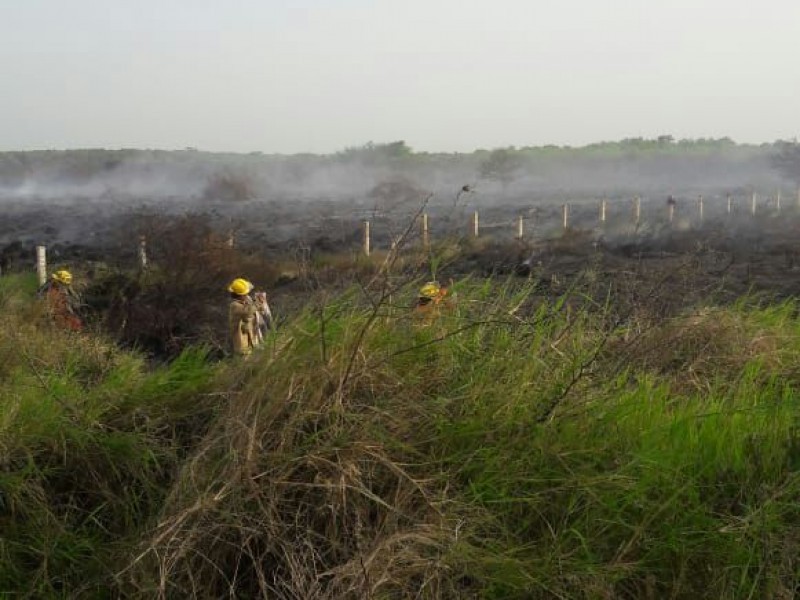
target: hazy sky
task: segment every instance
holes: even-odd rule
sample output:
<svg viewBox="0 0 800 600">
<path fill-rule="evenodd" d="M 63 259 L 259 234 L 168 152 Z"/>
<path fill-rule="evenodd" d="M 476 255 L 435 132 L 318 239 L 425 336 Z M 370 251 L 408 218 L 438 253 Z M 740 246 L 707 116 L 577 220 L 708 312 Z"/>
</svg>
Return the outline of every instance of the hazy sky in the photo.
<svg viewBox="0 0 800 600">
<path fill-rule="evenodd" d="M 758 142 L 800 136 L 800 0 L 200 0 L 0 0 L 0 149 L 99 147 L 181 148 L 191 146 L 206 150 L 285 152 L 326 152 L 364 143 L 403 139 L 416 150 L 468 150 L 513 145 L 571 144 L 670 133 L 678 137 L 731 137 L 740 142 Z"/>
</svg>

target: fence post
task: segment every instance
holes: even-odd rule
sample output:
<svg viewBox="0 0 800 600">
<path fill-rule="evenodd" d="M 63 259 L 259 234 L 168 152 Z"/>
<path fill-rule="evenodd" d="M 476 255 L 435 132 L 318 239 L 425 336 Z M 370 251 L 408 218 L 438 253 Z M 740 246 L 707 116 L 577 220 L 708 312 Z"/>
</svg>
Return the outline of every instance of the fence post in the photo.
<svg viewBox="0 0 800 600">
<path fill-rule="evenodd" d="M 429 227 L 429 220 L 427 212 L 423 212 L 422 215 L 421 225 L 422 229 L 422 238 L 423 245 L 426 249 L 430 246 Z"/>
<path fill-rule="evenodd" d="M 698 215 L 700 223 L 702 223 L 704 219 L 704 199 L 702 195 L 699 195 L 698 200 Z"/>
<path fill-rule="evenodd" d="M 601 225 L 605 225 L 606 221 L 607 211 L 607 201 L 604 197 L 601 201 L 600 208 L 600 219 Z"/>
<path fill-rule="evenodd" d="M 641 200 L 639 196 L 634 197 L 634 217 L 635 225 L 638 227 L 640 223 L 641 215 Z"/>
<path fill-rule="evenodd" d="M 363 223 L 363 251 L 365 256 L 369 257 L 371 252 L 370 235 L 370 223 L 367 219 Z"/>
<path fill-rule="evenodd" d="M 146 246 L 146 237 L 142 234 L 139 239 L 139 256 L 140 266 L 142 270 L 146 270 L 148 265 L 147 253 Z"/>
<path fill-rule="evenodd" d="M 781 203 L 782 197 L 781 190 L 778 190 L 776 196 L 776 210 L 779 214 L 781 211 Z"/>
<path fill-rule="evenodd" d="M 727 214 L 730 215 L 732 214 L 732 210 L 733 206 L 732 201 L 732 197 L 729 193 L 727 196 Z"/>
<path fill-rule="evenodd" d="M 563 230 L 567 230 L 569 226 L 569 205 L 570 204 L 566 203 L 562 205 L 562 210 Z"/>
<path fill-rule="evenodd" d="M 472 217 L 472 229 L 473 237 L 478 238 L 479 236 L 479 214 L 477 210 L 475 210 Z"/>
<path fill-rule="evenodd" d="M 672 201 L 668 203 L 668 219 L 670 224 L 674 223 L 675 209 L 675 203 L 676 202 Z"/>
<path fill-rule="evenodd" d="M 523 215 L 519 215 L 518 217 L 517 224 L 517 239 L 522 240 L 524 237 L 524 220 Z"/>
<path fill-rule="evenodd" d="M 756 192 L 753 192 L 751 200 L 751 212 L 752 216 L 755 216 L 756 214 L 757 200 L 757 196 Z"/>
<path fill-rule="evenodd" d="M 41 245 L 36 245 L 36 263 L 39 286 L 44 285 L 47 280 L 46 246 Z"/>
</svg>

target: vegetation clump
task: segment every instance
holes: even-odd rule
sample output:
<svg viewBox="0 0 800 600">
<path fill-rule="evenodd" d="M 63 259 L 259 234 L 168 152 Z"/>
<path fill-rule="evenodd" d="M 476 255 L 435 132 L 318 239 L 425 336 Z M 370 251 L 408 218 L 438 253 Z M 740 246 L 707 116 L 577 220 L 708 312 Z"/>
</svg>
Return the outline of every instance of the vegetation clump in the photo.
<svg viewBox="0 0 800 600">
<path fill-rule="evenodd" d="M 792 597 L 796 588 L 800 456 L 798 380 L 800 349 L 795 305 L 749 302 L 650 319 L 646 328 L 613 314 L 613 298 L 568 309 L 566 299 L 546 303 L 536 296 L 536 281 L 461 280 L 451 288 L 451 305 L 433 320 L 417 320 L 404 301 L 414 295 L 413 287 L 363 286 L 308 305 L 249 360 L 209 363 L 201 351 L 187 351 L 167 366 L 148 369 L 137 354 L 118 350 L 98 336 L 55 332 L 27 299 L 32 282 L 14 277 L 0 283 L 0 392 L 5 401 L 0 406 L 0 589 L 34 597 L 80 596 L 111 589 L 122 597 L 429 598 L 523 598 Z"/>
</svg>

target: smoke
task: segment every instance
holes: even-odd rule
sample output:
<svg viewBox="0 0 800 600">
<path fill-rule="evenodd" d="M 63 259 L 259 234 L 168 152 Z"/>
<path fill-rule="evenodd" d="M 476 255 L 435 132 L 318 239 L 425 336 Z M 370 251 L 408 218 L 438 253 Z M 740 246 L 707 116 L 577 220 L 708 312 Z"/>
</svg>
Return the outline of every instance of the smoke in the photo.
<svg viewBox="0 0 800 600">
<path fill-rule="evenodd" d="M 509 218 L 535 207 L 557 206 L 566 201 L 579 203 L 606 197 L 619 199 L 639 194 L 656 202 L 672 194 L 686 198 L 734 193 L 741 196 L 755 189 L 770 193 L 777 189 L 792 190 L 794 185 L 782 179 L 770 164 L 771 149 L 746 146 L 700 146 L 680 150 L 674 145 L 643 151 L 612 145 L 592 149 L 546 148 L 453 154 L 413 154 L 403 142 L 383 145 L 368 145 L 333 155 L 216 154 L 193 151 L 102 150 L 0 153 L 0 203 L 4 216 L 0 243 L 21 239 L 66 242 L 99 238 L 117 216 L 144 209 L 180 214 L 189 211 L 204 211 L 262 233 L 269 231 L 276 243 L 293 237 L 314 235 L 335 223 L 342 238 L 350 234 L 351 222 L 369 215 L 391 215 L 393 224 L 412 213 L 417 203 L 430 196 L 429 211 L 434 218 L 453 220 L 463 215 L 453 211 L 453 195 L 467 183 L 475 192 L 465 196 L 459 209 L 478 208 L 496 219 Z M 376 226 L 375 234 L 389 236 L 390 224 Z"/>
</svg>

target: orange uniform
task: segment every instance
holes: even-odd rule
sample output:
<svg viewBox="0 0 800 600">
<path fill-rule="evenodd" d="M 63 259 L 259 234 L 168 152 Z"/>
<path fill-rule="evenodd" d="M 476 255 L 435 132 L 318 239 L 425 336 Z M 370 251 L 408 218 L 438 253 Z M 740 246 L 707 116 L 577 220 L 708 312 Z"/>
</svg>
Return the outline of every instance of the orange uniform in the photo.
<svg viewBox="0 0 800 600">
<path fill-rule="evenodd" d="M 84 328 L 82 321 L 75 311 L 76 298 L 68 287 L 58 282 L 52 281 L 44 291 L 44 297 L 53 320 L 58 326 L 73 331 L 80 331 Z"/>
</svg>

